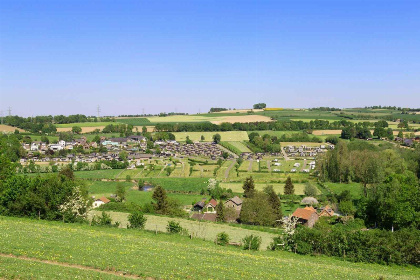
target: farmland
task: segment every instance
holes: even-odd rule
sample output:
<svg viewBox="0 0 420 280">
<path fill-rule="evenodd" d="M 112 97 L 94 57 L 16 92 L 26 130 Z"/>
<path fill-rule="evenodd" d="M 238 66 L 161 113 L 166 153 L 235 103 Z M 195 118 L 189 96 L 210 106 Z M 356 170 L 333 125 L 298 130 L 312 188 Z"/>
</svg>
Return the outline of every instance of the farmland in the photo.
<svg viewBox="0 0 420 280">
<path fill-rule="evenodd" d="M 172 133 L 175 135 L 175 139 L 182 142 L 186 141 L 186 137 L 189 136 L 190 140 L 195 141 L 201 141 L 201 136 L 204 136 L 204 142 L 212 142 L 213 140 L 213 135 L 218 134 L 222 135 L 221 136 L 222 141 L 245 141 L 249 140 L 247 133 L 243 131 L 230 131 L 226 132 L 178 132 Z"/>
<path fill-rule="evenodd" d="M 322 278 L 353 279 L 377 279 L 381 277 L 388 279 L 416 279 L 419 275 L 418 267 L 398 267 L 346 262 L 326 257 L 301 256 L 286 252 L 247 252 L 236 248 L 220 247 L 210 242 L 199 239 L 190 239 L 179 235 L 155 234 L 151 232 L 110 228 L 90 227 L 86 225 L 66 224 L 55 222 L 38 221 L 19 218 L 11 218 L 1 217 L 0 222 L 0 253 L 27 257 L 42 261 L 54 261 L 62 264 L 64 277 L 75 271 L 66 265 L 76 265 L 106 271 L 110 269 L 144 277 L 182 279 L 199 276 L 203 278 L 224 279 L 242 279 L 247 278 L 274 279 L 281 275 L 283 279 L 318 279 Z M 42 269 L 39 273 L 47 279 L 56 279 L 57 268 L 43 263 L 17 260 L 11 261 L 2 257 L 0 262 L 11 264 L 11 266 L 0 266 L 0 275 L 4 277 L 17 274 L 15 269 L 19 263 L 26 267 L 33 265 Z M 79 267 L 81 277 L 97 276 L 99 272 L 88 271 Z M 34 277 L 28 272 L 19 269 L 19 279 L 29 279 Z M 119 279 L 117 278 L 105 278 L 107 274 L 100 275 L 104 279 Z M 165 265 L 161 265 L 162 259 L 166 260 Z"/>
</svg>

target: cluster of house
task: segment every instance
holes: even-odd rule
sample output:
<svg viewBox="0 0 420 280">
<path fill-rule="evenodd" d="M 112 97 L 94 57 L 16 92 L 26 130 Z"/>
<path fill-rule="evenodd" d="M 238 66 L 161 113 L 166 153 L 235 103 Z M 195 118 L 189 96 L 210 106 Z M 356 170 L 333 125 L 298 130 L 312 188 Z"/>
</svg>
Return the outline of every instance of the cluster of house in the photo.
<svg viewBox="0 0 420 280">
<path fill-rule="evenodd" d="M 334 149 L 335 146 L 332 144 L 322 144 L 318 146 L 310 146 L 302 145 L 298 147 L 299 146 L 288 145 L 290 146 L 283 147 L 283 149 L 286 153 L 288 157 L 314 157 L 318 155 L 320 153 L 324 153 L 329 150 Z"/>
<path fill-rule="evenodd" d="M 121 159 L 118 152 L 113 152 L 109 152 L 99 153 L 79 154 L 77 155 L 73 154 L 69 154 L 64 156 L 50 157 L 46 156 L 44 157 L 40 157 L 28 155 L 28 157 L 20 159 L 20 163 L 25 163 L 29 161 L 40 162 L 50 162 L 52 161 L 57 163 L 60 162 L 75 162 L 75 163 L 79 162 L 92 163 L 104 160 L 105 161 L 110 161 L 114 160 L 121 161 Z"/>
<path fill-rule="evenodd" d="M 320 217 L 326 216 L 327 217 L 331 217 L 335 215 L 337 215 L 330 206 L 327 205 L 327 206 L 316 209 L 312 206 L 308 206 L 304 208 L 299 208 L 294 211 L 292 215 L 292 217 L 294 217 L 298 218 L 298 223 L 300 223 L 304 225 L 309 227 L 313 227 Z"/>
<path fill-rule="evenodd" d="M 198 202 L 194 205 L 192 209 L 193 213 L 191 217 L 193 219 L 199 220 L 216 221 L 216 207 L 218 203 L 216 200 L 212 199 L 206 204 L 204 199 Z M 233 196 L 235 197 L 231 198 L 224 202 L 224 207 L 227 208 L 232 209 L 234 214 L 232 217 L 228 217 L 232 220 L 229 221 L 235 221 L 239 216 L 242 206 L 243 201 L 237 196 Z"/>
<path fill-rule="evenodd" d="M 161 153 L 167 156 L 177 156 L 181 155 L 190 156 L 204 156 L 209 157 L 214 160 L 221 157 L 223 153 L 223 151 L 217 144 L 213 143 L 202 143 L 198 142 L 191 144 L 181 144 L 175 141 L 160 141 L 155 143 L 155 145 L 159 145 L 160 149 L 161 149 Z"/>
<path fill-rule="evenodd" d="M 395 141 L 400 143 L 405 146 L 409 147 L 413 147 L 416 143 L 420 143 L 420 136 L 418 136 L 414 138 L 404 138 L 406 139 L 399 137 L 395 137 L 394 140 Z"/>
<path fill-rule="evenodd" d="M 81 137 L 81 138 L 71 141 L 65 142 L 67 141 L 61 140 L 57 142 L 59 143 L 52 144 L 48 144 L 44 142 L 40 141 L 35 141 L 30 144 L 23 143 L 22 145 L 23 149 L 24 149 L 29 152 L 41 152 L 39 153 L 44 154 L 48 151 L 72 150 L 76 147 L 78 146 L 82 146 L 84 150 L 88 150 L 92 148 L 97 148 L 98 144 L 95 142 L 88 143 L 86 137 Z"/>
</svg>

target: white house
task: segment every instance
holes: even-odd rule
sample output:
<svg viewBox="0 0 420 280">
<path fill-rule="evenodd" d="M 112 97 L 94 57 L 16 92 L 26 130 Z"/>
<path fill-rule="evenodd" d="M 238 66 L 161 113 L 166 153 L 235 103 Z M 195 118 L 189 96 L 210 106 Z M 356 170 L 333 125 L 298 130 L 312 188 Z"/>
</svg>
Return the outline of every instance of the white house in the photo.
<svg viewBox="0 0 420 280">
<path fill-rule="evenodd" d="M 93 203 L 92 207 L 95 208 L 101 206 L 101 205 L 106 204 L 110 202 L 110 200 L 105 197 L 101 197 L 100 199 L 96 199 Z"/>
</svg>

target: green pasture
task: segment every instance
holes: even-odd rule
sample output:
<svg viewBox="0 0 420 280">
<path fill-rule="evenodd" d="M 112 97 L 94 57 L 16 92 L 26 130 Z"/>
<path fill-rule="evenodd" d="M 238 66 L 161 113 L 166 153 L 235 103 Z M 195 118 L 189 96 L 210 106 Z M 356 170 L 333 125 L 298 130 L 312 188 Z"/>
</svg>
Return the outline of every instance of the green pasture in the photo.
<svg viewBox="0 0 420 280">
<path fill-rule="evenodd" d="M 287 252 L 278 251 L 254 252 L 244 251 L 239 248 L 218 246 L 211 242 L 196 238 L 191 239 L 187 236 L 164 234 L 157 234 L 153 232 L 91 226 L 82 224 L 65 224 L 58 222 L 33 220 L 21 218 L 0 217 L 0 253 L 29 257 L 39 260 L 54 261 L 105 270 L 114 270 L 121 271 L 144 278 L 150 277 L 154 279 L 186 279 L 190 278 L 217 279 L 280 279 L 349 279 L 392 279 L 403 280 L 419 279 L 419 268 L 411 266 L 404 267 L 373 264 L 353 263 L 323 256 L 302 256 Z M 50 266 L 25 263 L 17 270 L 19 264 L 9 261 L 4 266 L 5 260 L 1 257 L 0 274 L 3 278 L 32 279 L 61 279 L 60 275 L 69 276 L 72 271 L 64 267 L 58 276 L 57 269 Z M 198 224 L 196 232 L 206 231 L 206 227 Z M 22 275 L 15 276 L 17 271 L 22 271 Z M 236 233 L 232 233 L 232 238 L 236 238 Z M 220 228 L 220 232 L 228 229 Z M 86 272 L 95 277 L 94 273 Z M 165 260 L 164 266 L 161 260 Z"/>
</svg>

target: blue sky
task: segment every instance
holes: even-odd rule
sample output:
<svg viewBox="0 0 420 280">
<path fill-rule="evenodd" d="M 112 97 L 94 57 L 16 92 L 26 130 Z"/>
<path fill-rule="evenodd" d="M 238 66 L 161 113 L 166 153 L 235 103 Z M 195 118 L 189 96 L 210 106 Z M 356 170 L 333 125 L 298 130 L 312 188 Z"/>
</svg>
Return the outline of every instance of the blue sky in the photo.
<svg viewBox="0 0 420 280">
<path fill-rule="evenodd" d="M 175 111 L 192 113 L 208 111 L 209 107 L 248 108 L 258 102 L 264 102 L 271 107 L 314 107 L 323 106 L 346 107 L 373 105 L 393 105 L 420 108 L 420 1 L 204 1 L 64 1 L 15 1 L 1 0 L 0 5 L 0 110 L 6 111 L 10 105 L 13 114 L 25 115 L 70 114 L 80 113 L 90 115 L 96 114 L 96 106 L 100 104 L 103 115 L 138 114 L 145 108 L 145 113 L 154 113 Z"/>
</svg>

